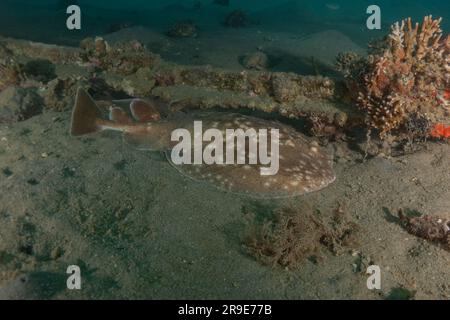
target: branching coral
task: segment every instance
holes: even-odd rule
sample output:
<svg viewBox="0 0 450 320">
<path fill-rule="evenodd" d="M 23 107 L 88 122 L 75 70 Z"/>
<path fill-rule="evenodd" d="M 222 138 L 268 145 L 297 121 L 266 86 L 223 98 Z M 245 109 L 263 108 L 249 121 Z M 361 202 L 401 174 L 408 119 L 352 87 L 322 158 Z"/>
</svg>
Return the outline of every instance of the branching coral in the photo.
<svg viewBox="0 0 450 320">
<path fill-rule="evenodd" d="M 417 23 L 413 25 L 412 20 L 409 18 L 393 25 L 390 34 L 383 41 L 373 48 L 363 67 L 359 66 L 359 72 L 347 73 L 347 76 L 350 80 L 350 86 L 358 88 L 357 102 L 360 108 L 366 112 L 368 124 L 374 128 L 379 129 L 381 137 L 392 131 L 402 131 L 411 117 L 427 119 L 431 123 L 438 123 L 449 118 L 448 112 L 438 97 L 440 93 L 444 92 L 450 87 L 450 57 L 450 36 L 444 37 L 440 27 L 441 19 L 434 20 L 431 16 L 426 16 L 421 24 Z"/>
<path fill-rule="evenodd" d="M 371 43 L 369 57 L 363 57 L 350 53 L 338 55 L 337 66 L 346 78 L 348 97 L 357 102 L 360 108 L 366 115 L 367 124 L 372 128 L 379 129 L 381 138 L 386 138 L 388 133 L 394 133 L 398 137 L 404 137 L 429 136 L 435 125 L 448 122 L 449 116 L 448 102 L 446 96 L 450 86 L 450 36 L 444 37 L 440 27 L 441 19 L 434 20 L 431 16 L 426 16 L 422 23 L 413 24 L 410 18 L 394 24 L 391 28 L 391 32 L 385 39 Z M 419 128 L 410 125 L 415 123 L 421 123 Z"/>
</svg>

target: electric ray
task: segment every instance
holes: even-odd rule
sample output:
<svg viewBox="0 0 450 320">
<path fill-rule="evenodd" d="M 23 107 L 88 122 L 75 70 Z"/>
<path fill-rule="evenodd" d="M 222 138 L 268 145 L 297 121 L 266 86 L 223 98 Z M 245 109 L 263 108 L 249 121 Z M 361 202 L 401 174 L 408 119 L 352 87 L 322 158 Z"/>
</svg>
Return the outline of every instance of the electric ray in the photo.
<svg viewBox="0 0 450 320">
<path fill-rule="evenodd" d="M 130 105 L 130 112 L 134 119 L 134 122 L 123 109 L 115 107 L 110 109 L 110 120 L 101 119 L 101 113 L 92 98 L 84 91 L 80 89 L 77 94 L 75 105 L 72 115 L 71 131 L 72 135 L 81 135 L 104 130 L 117 130 L 122 132 L 125 141 L 136 148 L 142 150 L 164 151 L 170 163 L 181 173 L 195 180 L 208 182 L 219 189 L 260 198 L 271 198 L 295 196 L 319 190 L 327 186 L 335 180 L 331 157 L 318 145 L 290 127 L 280 123 L 234 113 L 216 112 L 196 112 L 171 117 L 161 120 L 157 111 L 151 104 L 141 100 L 133 100 Z M 200 140 L 200 152 L 204 155 L 205 150 L 215 142 L 215 149 L 210 154 L 217 157 L 221 146 L 225 157 L 230 147 L 227 139 L 220 140 L 217 136 L 206 139 L 202 132 L 197 131 L 196 124 L 200 123 L 203 129 L 212 129 L 224 134 L 230 129 L 253 132 L 245 137 L 242 145 L 237 141 L 231 145 L 230 157 L 235 160 L 231 165 L 227 162 L 195 162 L 195 157 L 199 154 L 198 146 L 193 145 L 190 150 L 183 150 L 180 155 L 187 154 L 194 159 L 195 164 L 181 163 L 173 161 L 173 153 L 180 140 L 173 138 L 174 130 L 181 129 L 190 134 L 194 142 Z M 272 163 L 260 161 L 254 162 L 255 158 L 262 155 L 260 149 L 256 150 L 250 146 L 255 142 L 259 149 L 264 141 L 263 137 L 267 137 L 267 158 L 276 155 L 278 167 L 274 174 L 262 174 Z M 273 146 L 270 142 L 273 137 L 277 138 L 278 144 Z M 267 132 L 266 136 L 253 133 Z"/>
</svg>

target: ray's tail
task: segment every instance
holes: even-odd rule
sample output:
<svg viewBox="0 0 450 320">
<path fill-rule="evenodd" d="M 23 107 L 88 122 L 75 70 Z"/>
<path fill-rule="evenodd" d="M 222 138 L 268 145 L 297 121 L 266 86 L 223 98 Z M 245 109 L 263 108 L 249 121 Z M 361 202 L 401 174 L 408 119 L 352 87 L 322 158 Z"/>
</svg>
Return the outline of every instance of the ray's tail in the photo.
<svg viewBox="0 0 450 320">
<path fill-rule="evenodd" d="M 79 88 L 77 92 L 74 108 L 72 112 L 71 125 L 70 133 L 75 136 L 77 136 L 97 132 L 102 130 L 101 126 L 98 125 L 98 120 L 101 116 L 101 112 L 95 102 L 89 94 L 83 89 Z"/>
</svg>

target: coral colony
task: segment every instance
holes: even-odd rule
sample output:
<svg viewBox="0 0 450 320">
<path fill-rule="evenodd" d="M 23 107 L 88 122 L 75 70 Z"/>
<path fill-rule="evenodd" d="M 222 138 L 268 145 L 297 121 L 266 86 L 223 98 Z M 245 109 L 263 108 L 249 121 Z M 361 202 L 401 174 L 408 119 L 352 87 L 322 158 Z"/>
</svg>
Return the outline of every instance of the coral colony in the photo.
<svg viewBox="0 0 450 320">
<path fill-rule="evenodd" d="M 369 56 L 363 60 L 353 57 L 352 61 L 354 70 L 347 71 L 347 86 L 359 94 L 355 98 L 357 104 L 366 115 L 367 122 L 370 127 L 379 130 L 381 137 L 386 137 L 387 133 L 400 134 L 412 129 L 411 123 L 417 127 L 421 124 L 426 124 L 426 133 L 436 137 L 448 137 L 449 114 L 448 99 L 450 84 L 450 36 L 444 36 L 440 27 L 441 20 L 426 16 L 421 24 L 415 23 L 409 18 L 393 25 L 390 34 L 382 41 L 373 45 Z"/>
</svg>

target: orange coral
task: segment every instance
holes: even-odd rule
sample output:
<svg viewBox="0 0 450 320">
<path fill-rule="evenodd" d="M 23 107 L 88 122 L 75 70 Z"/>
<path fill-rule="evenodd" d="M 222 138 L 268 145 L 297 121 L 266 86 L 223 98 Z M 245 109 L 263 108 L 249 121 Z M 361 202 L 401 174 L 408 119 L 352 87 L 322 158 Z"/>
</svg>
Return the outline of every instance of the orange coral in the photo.
<svg viewBox="0 0 450 320">
<path fill-rule="evenodd" d="M 357 101 L 360 108 L 367 113 L 368 124 L 372 127 L 379 129 L 382 137 L 388 132 L 404 127 L 411 118 L 425 118 L 432 123 L 439 123 L 447 117 L 444 108 L 440 108 L 442 103 L 437 94 L 450 86 L 450 57 L 450 36 L 443 38 L 440 27 L 441 19 L 433 20 L 431 16 L 426 16 L 421 24 L 417 23 L 413 25 L 412 20 L 409 18 L 393 25 L 390 33 L 381 46 L 381 50 L 374 51 L 367 59 L 366 69 L 362 73 L 361 79 L 357 79 L 359 94 Z"/>
<path fill-rule="evenodd" d="M 450 125 L 448 126 L 447 126 L 443 124 L 436 124 L 432 129 L 430 133 L 430 136 L 437 138 L 450 138 Z"/>
<path fill-rule="evenodd" d="M 443 96 L 443 99 L 448 100 L 450 100 L 450 89 L 448 89 L 444 92 Z"/>
</svg>

